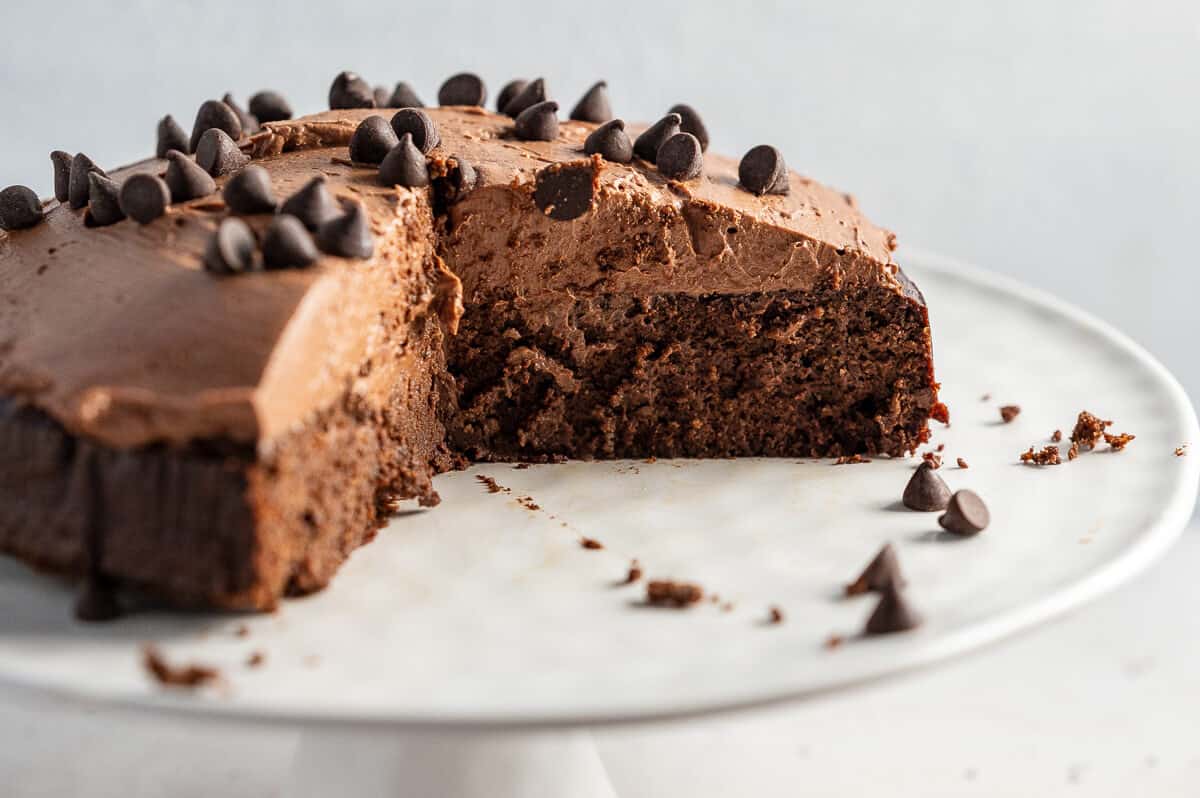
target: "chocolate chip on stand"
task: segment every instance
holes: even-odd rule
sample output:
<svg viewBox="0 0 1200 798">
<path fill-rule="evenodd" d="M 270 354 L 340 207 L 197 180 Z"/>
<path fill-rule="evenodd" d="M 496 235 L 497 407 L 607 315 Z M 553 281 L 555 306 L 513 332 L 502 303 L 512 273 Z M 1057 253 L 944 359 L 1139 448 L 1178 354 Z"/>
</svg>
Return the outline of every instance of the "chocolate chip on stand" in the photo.
<svg viewBox="0 0 1200 798">
<path fill-rule="evenodd" d="M 952 492 L 944 480 L 936 471 L 930 462 L 926 461 L 921 463 L 913 473 L 904 489 L 902 500 L 905 507 L 916 511 L 927 512 L 945 509 L 950 500 Z"/>
<path fill-rule="evenodd" d="M 948 531 L 963 536 L 972 536 L 985 529 L 990 521 L 990 513 L 981 498 L 971 490 L 959 490 L 951 498 L 946 508 L 946 512 L 938 519 L 940 525 Z"/>
</svg>

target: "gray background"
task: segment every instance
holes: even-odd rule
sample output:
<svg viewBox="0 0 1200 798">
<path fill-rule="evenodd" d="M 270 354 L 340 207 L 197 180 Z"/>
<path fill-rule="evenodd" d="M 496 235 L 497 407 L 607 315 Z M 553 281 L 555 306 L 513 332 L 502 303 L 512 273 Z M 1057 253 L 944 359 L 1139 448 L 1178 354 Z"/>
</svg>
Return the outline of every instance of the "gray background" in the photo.
<svg viewBox="0 0 1200 798">
<path fill-rule="evenodd" d="M 1116 324 L 1161 357 L 1195 397 L 1200 394 L 1200 362 L 1193 356 L 1195 296 L 1200 285 L 1193 241 L 1200 216 L 1200 4 L 1183 0 L 977 3 L 942 0 L 927 2 L 740 3 L 558 2 L 551 4 L 465 0 L 416 4 L 375 1 L 260 3 L 101 3 L 62 0 L 52 3 L 4 3 L 0 42 L 0 185 L 23 183 L 50 194 L 50 149 L 84 150 L 105 167 L 142 157 L 153 148 L 155 121 L 169 111 L 188 128 L 198 103 L 231 90 L 241 102 L 260 87 L 278 87 L 303 112 L 322 110 L 329 81 L 339 69 L 355 69 L 377 84 L 409 79 L 430 103 L 442 78 L 459 69 L 479 70 L 494 91 L 511 75 L 546 76 L 554 94 L 568 107 L 594 79 L 607 78 L 617 114 L 632 119 L 654 119 L 675 102 L 688 101 L 705 113 L 718 150 L 737 156 L 754 143 L 776 142 L 795 169 L 854 193 L 874 220 L 898 232 L 901 243 L 942 251 L 1021 278 L 1074 301 Z"/>
</svg>

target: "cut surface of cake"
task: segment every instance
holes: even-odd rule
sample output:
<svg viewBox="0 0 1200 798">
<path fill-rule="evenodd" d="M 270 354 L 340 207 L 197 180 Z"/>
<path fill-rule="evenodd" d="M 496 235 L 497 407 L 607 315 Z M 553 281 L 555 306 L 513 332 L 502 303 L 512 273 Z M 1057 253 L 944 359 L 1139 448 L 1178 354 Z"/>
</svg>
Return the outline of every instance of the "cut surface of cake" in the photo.
<svg viewBox="0 0 1200 798">
<path fill-rule="evenodd" d="M 276 197 L 289 198 L 319 175 L 335 198 L 362 203 L 375 244 L 369 258 L 322 255 L 311 267 L 219 276 L 204 269 L 205 250 L 230 210 L 217 193 L 173 205 L 149 223 L 92 224 L 89 210 L 51 201 L 36 226 L 0 232 L 0 550 L 44 569 L 147 591 L 177 604 L 261 610 L 325 585 L 351 550 L 372 538 L 401 498 L 436 504 L 433 475 L 474 460 L 551 461 L 567 458 L 904 455 L 924 441 L 937 397 L 925 300 L 893 260 L 894 237 L 865 219 L 851 198 L 792 172 L 786 194 L 754 194 L 739 184 L 737 161 L 706 153 L 699 178 L 671 181 L 641 158 L 626 164 L 583 153 L 594 123 L 563 121 L 553 141 L 520 140 L 511 118 L 472 106 L 425 108 L 441 140 L 427 154 L 430 186 L 380 186 L 378 167 L 349 160 L 346 150 L 364 118 L 395 111 L 361 108 L 268 123 L 238 146 L 268 173 Z M 138 173 L 163 174 L 168 161 L 154 158 L 108 175 L 119 184 Z M 239 215 L 261 241 L 273 219 L 270 212 Z"/>
</svg>

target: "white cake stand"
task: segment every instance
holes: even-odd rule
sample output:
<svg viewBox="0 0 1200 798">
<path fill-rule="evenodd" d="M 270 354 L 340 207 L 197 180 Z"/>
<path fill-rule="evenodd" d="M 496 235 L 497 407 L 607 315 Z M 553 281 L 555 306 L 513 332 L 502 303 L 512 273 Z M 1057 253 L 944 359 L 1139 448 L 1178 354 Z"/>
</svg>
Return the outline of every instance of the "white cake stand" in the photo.
<svg viewBox="0 0 1200 798">
<path fill-rule="evenodd" d="M 262 617 L 155 614 L 92 627 L 71 620 L 71 591 L 5 560 L 0 566 L 0 684 L 24 698 L 48 695 L 126 709 L 304 728 L 290 795 L 339 795 L 351 779 L 358 795 L 466 796 L 613 796 L 586 729 L 601 724 L 654 721 L 805 698 L 947 660 L 1064 612 L 1118 585 L 1165 551 L 1191 514 L 1200 478 L 1200 451 L 1179 458 L 1175 448 L 1200 441 L 1195 414 L 1179 385 L 1155 360 L 1115 330 L 1060 301 L 988 274 L 931 256 L 909 253 L 906 262 L 932 308 L 938 374 L 954 424 L 935 428 L 933 444 L 945 444 L 943 474 L 952 487 L 975 488 L 991 505 L 992 527 L 974 539 L 952 541 L 939 533 L 934 514 L 910 513 L 897 502 L 914 460 L 835 466 L 828 461 L 745 460 L 576 463 L 520 469 L 496 464 L 438 478 L 441 507 L 403 514 L 349 562 L 329 590 Z M 926 624 L 916 632 L 869 640 L 856 637 L 874 599 L 842 599 L 839 592 L 884 541 L 893 541 Z M 1056 468 L 1017 465 L 1018 453 L 1071 426 L 1084 407 L 1138 437 L 1124 452 L 1095 451 Z M 720 598 L 681 612 L 640 607 L 643 586 L 618 586 L 634 557 L 649 576 L 695 580 Z M 195 692 L 162 688 L 148 679 L 140 664 L 141 643 L 154 641 L 171 660 L 213 663 L 225 674 L 220 686 Z M 1010 424 L 1000 423 L 999 404 L 1020 404 L 1023 412 Z M 781 626 L 764 623 L 771 604 L 787 614 Z M 489 494 L 478 475 L 489 475 L 508 490 Z M 580 547 L 582 535 L 603 542 L 602 551 Z M 257 650 L 266 658 L 256 669 L 244 663 Z"/>
</svg>

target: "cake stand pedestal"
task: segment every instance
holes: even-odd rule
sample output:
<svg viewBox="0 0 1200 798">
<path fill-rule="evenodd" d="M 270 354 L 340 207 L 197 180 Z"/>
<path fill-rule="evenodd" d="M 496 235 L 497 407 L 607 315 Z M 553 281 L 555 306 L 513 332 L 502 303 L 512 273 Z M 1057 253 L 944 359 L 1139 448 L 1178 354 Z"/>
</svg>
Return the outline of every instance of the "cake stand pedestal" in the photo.
<svg viewBox="0 0 1200 798">
<path fill-rule="evenodd" d="M 617 798 L 590 734 L 582 731 L 468 733 L 450 732 L 316 729 L 302 733 L 286 795 L 290 798 L 321 798 L 348 793 L 348 782 L 353 784 L 353 794 L 358 798 Z"/>
</svg>

